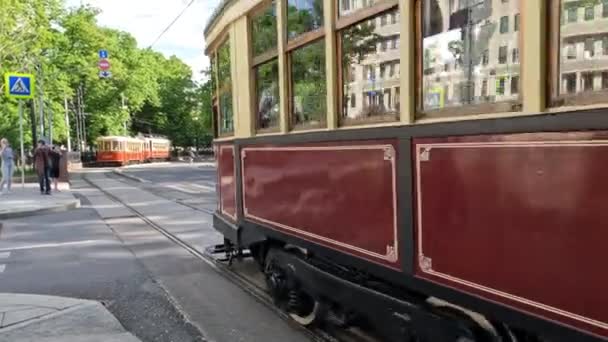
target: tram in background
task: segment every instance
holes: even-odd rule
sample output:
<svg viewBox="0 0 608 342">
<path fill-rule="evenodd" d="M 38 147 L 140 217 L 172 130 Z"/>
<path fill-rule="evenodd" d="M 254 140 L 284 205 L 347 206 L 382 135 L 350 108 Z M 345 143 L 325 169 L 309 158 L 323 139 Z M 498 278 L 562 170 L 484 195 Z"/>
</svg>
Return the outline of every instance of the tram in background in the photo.
<svg viewBox="0 0 608 342">
<path fill-rule="evenodd" d="M 608 255 L 607 247 L 608 159 L 608 1 L 536 0 L 223 0 L 204 30 L 213 78 L 219 203 L 213 225 L 225 238 L 224 248 L 232 256 L 247 248 L 262 268 L 274 301 L 299 323 L 309 325 L 329 316 L 343 324 L 371 327 L 387 341 L 567 342 L 608 340 Z"/>
<path fill-rule="evenodd" d="M 102 165 L 102 164 L 125 165 L 135 163 L 151 162 L 165 160 L 169 160 L 169 155 L 171 146 L 171 142 L 167 139 L 158 137 L 137 137 L 109 136 L 107 137 L 101 137 L 97 139 L 97 164 Z"/>
</svg>

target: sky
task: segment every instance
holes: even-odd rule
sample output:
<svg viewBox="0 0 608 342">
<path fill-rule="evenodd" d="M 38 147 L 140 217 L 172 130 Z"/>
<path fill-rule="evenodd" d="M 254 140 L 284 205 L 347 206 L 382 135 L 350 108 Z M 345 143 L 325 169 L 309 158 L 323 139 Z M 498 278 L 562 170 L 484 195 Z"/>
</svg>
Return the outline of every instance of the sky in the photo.
<svg viewBox="0 0 608 342">
<path fill-rule="evenodd" d="M 118 29 L 131 33 L 137 40 L 140 47 L 145 48 L 152 44 L 158 36 L 170 23 L 188 4 L 192 0 L 66 0 L 67 6 L 77 6 L 81 4 L 89 4 L 104 11 L 98 16 L 98 23 L 102 26 Z M 210 16 L 221 0 L 196 0 L 193 4 L 160 40 L 152 48 L 168 56 L 175 55 L 193 68 L 193 78 L 198 81 L 203 77 L 198 73 L 209 65 L 208 59 L 204 54 L 205 43 L 204 38 L 204 28 Z"/>
</svg>

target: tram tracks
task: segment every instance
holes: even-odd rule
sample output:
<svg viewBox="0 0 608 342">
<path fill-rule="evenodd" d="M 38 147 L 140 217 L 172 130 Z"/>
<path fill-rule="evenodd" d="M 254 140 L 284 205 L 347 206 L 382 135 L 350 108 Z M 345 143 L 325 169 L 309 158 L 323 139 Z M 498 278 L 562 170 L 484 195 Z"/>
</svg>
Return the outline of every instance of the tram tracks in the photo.
<svg viewBox="0 0 608 342">
<path fill-rule="evenodd" d="M 266 289 L 256 283 L 246 276 L 237 271 L 226 262 L 215 256 L 213 252 L 214 246 L 209 246 L 202 252 L 190 244 L 148 218 L 135 208 L 96 184 L 85 176 L 83 178 L 86 183 L 102 192 L 102 193 L 113 201 L 122 205 L 143 221 L 148 225 L 179 246 L 187 251 L 196 258 L 200 260 L 208 265 L 219 274 L 238 286 L 243 290 L 270 309 L 279 317 L 286 322 L 292 327 L 306 333 L 313 341 L 320 342 L 379 342 L 375 338 L 358 329 L 345 329 L 327 324 L 321 327 L 306 327 L 298 324 L 291 319 L 288 314 L 278 308 L 274 303 L 272 298 Z M 203 209 L 175 200 L 173 201 L 195 210 L 212 215 L 212 211 Z"/>
</svg>

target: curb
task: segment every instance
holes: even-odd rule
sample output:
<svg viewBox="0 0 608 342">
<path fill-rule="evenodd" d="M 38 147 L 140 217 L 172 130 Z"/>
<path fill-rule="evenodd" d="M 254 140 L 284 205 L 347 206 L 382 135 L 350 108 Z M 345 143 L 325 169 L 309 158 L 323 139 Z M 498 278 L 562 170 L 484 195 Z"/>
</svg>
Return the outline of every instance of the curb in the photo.
<svg viewBox="0 0 608 342">
<path fill-rule="evenodd" d="M 150 183 L 149 181 L 123 172 L 123 171 L 118 169 L 114 169 L 111 171 L 115 174 L 120 176 L 137 182 L 144 183 Z"/>
<path fill-rule="evenodd" d="M 81 204 L 80 199 L 77 199 L 65 204 L 57 206 L 45 208 L 30 210 L 13 212 L 5 213 L 0 213 L 0 219 L 4 220 L 9 219 L 28 217 L 32 216 L 36 216 L 50 213 L 54 213 L 68 211 L 74 209 L 80 208 Z"/>
</svg>

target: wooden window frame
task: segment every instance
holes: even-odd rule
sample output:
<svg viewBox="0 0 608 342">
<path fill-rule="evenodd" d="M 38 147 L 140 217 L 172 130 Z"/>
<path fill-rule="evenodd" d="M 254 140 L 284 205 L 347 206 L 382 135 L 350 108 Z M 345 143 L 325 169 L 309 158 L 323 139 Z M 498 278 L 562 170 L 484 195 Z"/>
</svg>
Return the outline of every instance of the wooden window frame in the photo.
<svg viewBox="0 0 608 342">
<path fill-rule="evenodd" d="M 254 126 L 255 133 L 260 134 L 275 133 L 280 131 L 280 114 L 277 123 L 279 124 L 275 127 L 265 128 L 260 128 L 259 124 L 258 109 L 259 105 L 258 100 L 257 85 L 257 70 L 261 65 L 272 62 L 276 58 L 278 64 L 279 50 L 279 41 L 280 37 L 279 32 L 281 28 L 277 24 L 277 42 L 276 47 L 255 56 L 253 49 L 253 41 L 252 18 L 257 15 L 265 11 L 267 7 L 272 6 L 273 0 L 264 0 L 248 13 L 247 17 L 247 22 L 250 42 L 252 42 L 249 54 L 252 62 L 250 72 L 250 77 L 253 93 L 251 102 Z M 280 10 L 278 2 L 275 2 L 277 16 Z M 279 73 L 277 82 L 279 82 L 281 76 Z"/>
<path fill-rule="evenodd" d="M 459 117 L 486 114 L 518 112 L 523 110 L 522 91 L 519 92 L 516 99 L 497 102 L 466 105 L 430 110 L 425 111 L 423 107 L 423 81 L 424 77 L 423 66 L 423 46 L 422 23 L 423 13 L 422 0 L 415 0 L 414 13 L 414 34 L 415 38 L 414 56 L 416 65 L 415 80 L 415 119 Z M 524 53 L 523 38 L 524 29 L 520 26 L 519 32 L 517 30 L 518 40 L 518 45 L 520 56 L 519 70 L 520 82 L 520 91 L 521 89 L 521 77 L 524 73 L 524 65 L 521 61 L 521 57 Z M 521 2 L 530 0 L 519 0 L 520 14 L 521 12 Z"/>
<path fill-rule="evenodd" d="M 301 43 L 296 46 L 285 50 L 286 58 L 286 75 L 288 82 L 287 81 L 288 109 L 287 115 L 289 130 L 292 131 L 303 131 L 327 128 L 328 124 L 327 122 L 326 113 L 321 113 L 321 117 L 325 118 L 322 124 L 312 124 L 296 125 L 294 118 L 294 95 L 293 91 L 294 87 L 294 82 L 292 72 L 292 67 L 293 63 L 292 58 L 292 53 L 299 48 L 304 48 L 308 45 L 320 42 L 326 43 L 321 37 L 325 37 L 324 30 L 323 33 L 319 38 L 315 39 L 307 38 L 306 43 Z M 324 46 L 325 55 L 327 53 L 327 46 Z M 327 95 L 327 89 L 326 91 L 326 97 Z M 325 70 L 326 74 L 327 70 Z"/>
<path fill-rule="evenodd" d="M 336 37 L 336 55 L 338 56 L 337 71 L 337 76 L 338 84 L 337 91 L 338 127 L 354 127 L 367 125 L 386 124 L 395 123 L 400 121 L 401 110 L 397 115 L 390 114 L 386 114 L 367 120 L 354 120 L 342 117 L 344 105 L 349 106 L 351 103 L 345 102 L 344 83 L 344 75 L 350 70 L 343 70 L 343 66 L 341 62 L 343 45 L 341 37 L 342 31 L 350 27 L 368 20 L 380 17 L 380 15 L 384 15 L 393 10 L 398 10 L 400 1 L 396 0 L 383 0 L 369 7 L 362 8 L 344 16 L 340 16 L 339 11 L 340 1 L 335 1 L 335 12 L 337 17 L 336 26 L 334 33 Z M 359 102 L 364 104 L 364 97 L 362 97 Z M 399 40 L 401 36 L 401 31 L 400 30 L 398 36 Z"/>
<path fill-rule="evenodd" d="M 230 44 L 230 35 L 226 33 L 220 40 L 213 52 L 216 63 L 215 73 L 216 79 L 216 84 L 217 110 L 217 136 L 220 138 L 235 137 L 235 129 L 234 125 L 235 119 L 236 114 L 234 110 L 234 100 L 232 104 L 233 110 L 233 127 L 232 132 L 221 132 L 220 128 L 222 115 L 221 104 L 219 76 L 219 50 L 226 44 Z M 232 87 L 233 80 L 231 75 L 231 89 L 230 91 L 231 95 L 234 95 L 234 87 Z M 229 53 L 232 54 L 232 46 L 229 45 Z M 230 57 L 230 65 L 232 70 L 232 61 Z"/>
<path fill-rule="evenodd" d="M 547 81 L 547 85 L 549 94 L 547 103 L 548 107 L 552 108 L 564 106 L 579 106 L 604 104 L 608 105 L 608 89 L 603 89 L 594 91 L 570 94 L 560 94 L 561 78 L 560 69 L 561 71 L 561 55 L 560 51 L 561 47 L 560 41 L 561 31 L 560 19 L 564 14 L 561 9 L 562 0 L 551 0 L 548 7 L 547 47 L 550 60 L 548 61 L 549 67 Z M 564 18 L 567 24 L 568 18 Z"/>
</svg>

